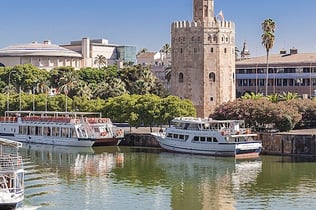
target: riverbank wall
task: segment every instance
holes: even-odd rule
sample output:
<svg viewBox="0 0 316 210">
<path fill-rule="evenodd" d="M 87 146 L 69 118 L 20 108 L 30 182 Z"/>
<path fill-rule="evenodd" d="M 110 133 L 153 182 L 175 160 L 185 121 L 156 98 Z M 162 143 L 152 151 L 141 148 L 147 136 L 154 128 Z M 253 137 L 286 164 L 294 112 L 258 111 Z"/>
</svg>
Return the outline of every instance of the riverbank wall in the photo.
<svg viewBox="0 0 316 210">
<path fill-rule="evenodd" d="M 263 155 L 298 156 L 316 156 L 316 129 L 308 129 L 306 130 L 296 130 L 288 132 L 266 133 L 260 133 L 258 138 L 262 140 L 263 148 Z"/>
<path fill-rule="evenodd" d="M 296 130 L 288 132 L 262 133 L 258 133 L 258 139 L 262 140 L 263 148 L 263 155 L 291 156 L 316 156 L 316 129 L 308 129 L 304 130 Z M 156 127 L 151 129 L 149 128 L 130 128 L 125 130 L 125 139 L 120 144 L 120 146 L 129 146 L 152 147 L 160 147 L 157 141 L 150 133 L 153 132 L 158 132 L 160 129 Z"/>
</svg>

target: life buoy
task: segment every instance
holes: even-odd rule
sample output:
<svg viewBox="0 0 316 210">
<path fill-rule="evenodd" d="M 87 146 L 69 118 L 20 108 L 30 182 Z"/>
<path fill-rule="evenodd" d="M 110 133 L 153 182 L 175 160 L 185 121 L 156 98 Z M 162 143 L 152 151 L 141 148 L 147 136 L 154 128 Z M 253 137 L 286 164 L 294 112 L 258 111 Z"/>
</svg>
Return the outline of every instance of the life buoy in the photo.
<svg viewBox="0 0 316 210">
<path fill-rule="evenodd" d="M 101 136 L 106 136 L 107 134 L 107 132 L 101 132 Z"/>
</svg>

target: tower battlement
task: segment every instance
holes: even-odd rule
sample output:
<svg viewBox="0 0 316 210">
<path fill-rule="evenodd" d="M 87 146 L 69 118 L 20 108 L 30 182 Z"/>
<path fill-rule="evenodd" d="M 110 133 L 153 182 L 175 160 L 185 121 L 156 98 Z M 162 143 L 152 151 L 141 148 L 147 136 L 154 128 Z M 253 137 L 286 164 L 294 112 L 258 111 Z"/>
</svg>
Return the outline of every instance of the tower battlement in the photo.
<svg viewBox="0 0 316 210">
<path fill-rule="evenodd" d="M 177 21 L 173 22 L 171 28 L 174 29 L 186 29 L 203 27 L 207 27 L 227 29 L 234 29 L 235 27 L 235 26 L 234 22 L 230 21 L 221 21 L 213 19 L 215 20 L 207 23 L 201 23 L 199 20 L 198 22 L 192 21 L 193 22 L 187 21 Z"/>
</svg>

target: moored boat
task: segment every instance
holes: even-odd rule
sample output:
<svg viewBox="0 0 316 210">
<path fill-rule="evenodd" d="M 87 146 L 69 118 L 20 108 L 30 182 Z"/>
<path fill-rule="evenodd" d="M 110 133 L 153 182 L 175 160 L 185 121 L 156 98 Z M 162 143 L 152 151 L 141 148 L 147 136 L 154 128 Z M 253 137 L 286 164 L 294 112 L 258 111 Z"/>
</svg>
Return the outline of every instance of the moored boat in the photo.
<svg viewBox="0 0 316 210">
<path fill-rule="evenodd" d="M 21 206 L 24 198 L 24 171 L 22 158 L 19 154 L 19 149 L 23 145 L 19 142 L 13 141 L 1 138 L 0 139 L 0 209 L 14 209 Z"/>
<path fill-rule="evenodd" d="M 258 157 L 262 149 L 262 141 L 254 140 L 257 136 L 257 134 L 251 133 L 251 130 L 244 127 L 244 121 L 240 120 L 221 120 L 205 119 L 189 117 L 180 117 L 172 120 L 172 125 L 161 132 L 152 134 L 159 143 L 162 148 L 169 151 L 185 153 L 218 156 L 229 156 L 239 158 L 247 158 Z"/>
<path fill-rule="evenodd" d="M 100 113 L 92 112 L 65 112 L 43 111 L 6 111 L 4 117 L 0 117 L 0 136 L 7 139 L 28 143 L 34 143 L 69 146 L 109 146 L 118 145 L 121 140 L 124 136 L 124 130 L 118 127 L 114 126 L 109 118 L 102 118 Z"/>
</svg>

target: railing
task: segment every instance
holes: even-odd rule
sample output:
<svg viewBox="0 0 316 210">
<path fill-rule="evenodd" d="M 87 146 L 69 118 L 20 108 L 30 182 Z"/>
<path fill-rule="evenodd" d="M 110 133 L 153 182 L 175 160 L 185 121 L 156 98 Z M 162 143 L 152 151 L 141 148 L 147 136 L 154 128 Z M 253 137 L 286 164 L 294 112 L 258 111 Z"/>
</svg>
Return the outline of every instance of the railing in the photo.
<svg viewBox="0 0 316 210">
<path fill-rule="evenodd" d="M 4 156 L 0 156 L 0 171 L 5 171 L 12 170 L 23 169 L 23 165 L 22 158 L 21 156 L 3 155 Z"/>
<path fill-rule="evenodd" d="M 17 121 L 17 117 L 0 117 L 0 122 L 9 123 L 16 123 Z"/>
<path fill-rule="evenodd" d="M 60 117 L 46 116 L 40 117 L 42 116 L 26 116 L 21 118 L 22 120 L 22 122 L 48 122 L 65 123 L 70 123 L 71 119 L 72 118 L 66 117 Z"/>
</svg>

